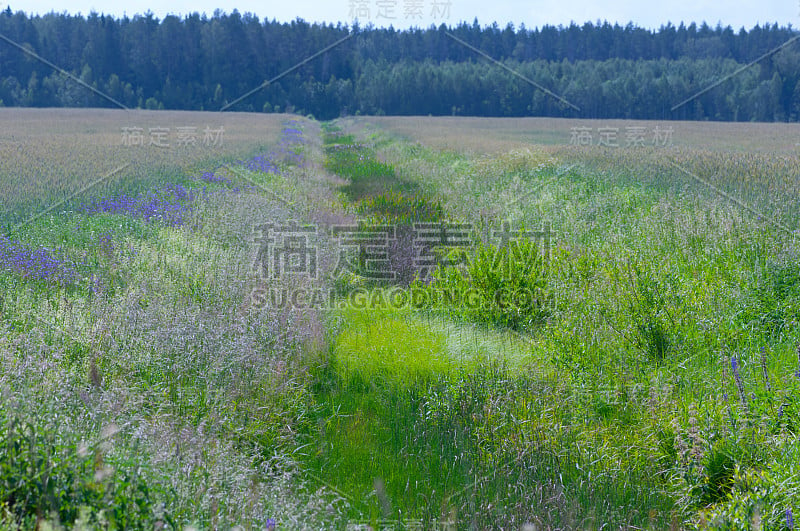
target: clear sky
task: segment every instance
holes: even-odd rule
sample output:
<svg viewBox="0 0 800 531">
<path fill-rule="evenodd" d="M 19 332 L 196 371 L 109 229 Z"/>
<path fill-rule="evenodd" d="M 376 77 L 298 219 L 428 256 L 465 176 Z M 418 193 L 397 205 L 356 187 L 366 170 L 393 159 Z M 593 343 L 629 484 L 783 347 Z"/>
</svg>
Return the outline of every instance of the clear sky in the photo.
<svg viewBox="0 0 800 531">
<path fill-rule="evenodd" d="M 755 24 L 776 23 L 800 28 L 800 0 L 543 0 L 270 0 L 235 0 L 222 3 L 217 0 L 173 0 L 156 3 L 151 0 L 127 0 L 117 3 L 99 0 L 0 0 L 0 9 L 10 5 L 11 10 L 42 14 L 52 11 L 87 14 L 91 11 L 119 16 L 143 13 L 149 10 L 160 18 L 168 14 L 206 13 L 210 15 L 218 8 L 230 13 L 236 7 L 241 13 L 250 12 L 262 18 L 289 21 L 299 17 L 311 22 L 351 22 L 357 17 L 363 26 L 370 22 L 378 27 L 392 25 L 397 28 L 444 23 L 450 25 L 477 18 L 482 26 L 497 21 L 501 27 L 511 22 L 518 26 L 521 22 L 530 28 L 550 24 L 556 25 L 601 20 L 623 24 L 630 22 L 646 28 L 656 28 L 668 22 L 675 24 L 704 21 L 714 27 L 719 21 L 725 26 L 752 28 Z"/>
</svg>

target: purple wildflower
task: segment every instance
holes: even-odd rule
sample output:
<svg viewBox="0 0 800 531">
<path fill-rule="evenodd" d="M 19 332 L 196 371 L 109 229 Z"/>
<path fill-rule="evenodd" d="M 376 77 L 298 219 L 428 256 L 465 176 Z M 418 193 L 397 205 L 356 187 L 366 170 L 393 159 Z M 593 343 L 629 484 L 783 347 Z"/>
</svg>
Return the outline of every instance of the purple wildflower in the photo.
<svg viewBox="0 0 800 531">
<path fill-rule="evenodd" d="M 0 269 L 5 269 L 17 274 L 26 279 L 48 282 L 63 285 L 68 285 L 78 281 L 78 275 L 75 264 L 54 251 L 46 248 L 31 249 L 17 241 L 13 241 L 4 236 L 0 236 Z"/>
<path fill-rule="evenodd" d="M 794 525 L 793 514 L 791 508 L 787 508 L 786 511 L 786 525 L 789 530 L 793 530 L 794 529 Z"/>
<path fill-rule="evenodd" d="M 201 174 L 200 179 L 206 182 L 215 183 L 231 184 L 231 180 L 224 176 L 216 173 L 207 171 Z"/>
<path fill-rule="evenodd" d="M 283 138 L 287 138 L 296 139 L 300 142 L 303 142 L 304 140 L 302 136 L 302 132 L 298 129 L 294 128 L 285 128 L 282 133 Z"/>
<path fill-rule="evenodd" d="M 279 142 L 278 149 L 264 156 L 256 156 L 248 160 L 238 162 L 249 170 L 267 173 L 280 174 L 280 169 L 277 161 L 283 161 L 302 165 L 304 161 L 302 154 L 295 149 L 298 144 L 303 144 L 306 142 L 297 122 L 292 121 L 286 123 Z"/>
<path fill-rule="evenodd" d="M 115 197 L 104 198 L 90 205 L 84 205 L 81 210 L 88 214 L 103 213 L 121 214 L 143 219 L 147 222 L 161 221 L 169 225 L 179 226 L 184 224 L 187 216 L 191 210 L 191 204 L 196 197 L 194 192 L 179 184 L 168 184 L 159 189 L 142 193 L 135 197 L 126 195 Z"/>
<path fill-rule="evenodd" d="M 272 518 L 268 518 L 266 521 L 265 525 L 265 529 L 268 530 L 272 530 L 276 529 L 276 520 Z"/>
<path fill-rule="evenodd" d="M 278 174 L 280 171 L 276 163 L 271 158 L 271 156 L 256 156 L 246 161 L 241 161 L 240 164 L 241 164 L 251 171 L 259 171 L 265 173 L 269 173 Z"/>
<path fill-rule="evenodd" d="M 99 295 L 102 293 L 103 289 L 101 280 L 99 276 L 93 273 L 90 276 L 90 288 L 91 292 L 95 295 Z"/>
<path fill-rule="evenodd" d="M 108 232 L 100 235 L 98 239 L 98 247 L 102 257 L 107 261 L 110 262 L 114 260 L 115 247 L 112 233 Z"/>
</svg>

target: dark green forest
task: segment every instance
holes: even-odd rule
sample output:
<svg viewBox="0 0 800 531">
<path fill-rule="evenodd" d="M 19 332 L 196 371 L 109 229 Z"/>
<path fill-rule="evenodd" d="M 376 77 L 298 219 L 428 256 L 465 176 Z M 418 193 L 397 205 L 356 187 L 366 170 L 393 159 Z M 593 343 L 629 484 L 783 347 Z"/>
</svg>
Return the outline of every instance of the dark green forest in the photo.
<svg viewBox="0 0 800 531">
<path fill-rule="evenodd" d="M 800 117 L 800 41 L 783 45 L 798 35 L 790 26 L 766 25 L 745 29 L 699 24 L 662 25 L 658 30 L 600 22 L 536 28 L 472 24 L 400 30 L 354 25 L 311 24 L 299 19 L 287 24 L 237 12 L 158 19 L 151 14 L 117 18 L 92 13 L 85 17 L 54 13 L 32 16 L 8 8 L 0 14 L 0 105 L 36 107 L 115 107 L 266 112 L 296 112 L 324 119 L 353 114 L 517 116 L 753 121 L 797 121 Z M 299 63 L 344 38 L 339 45 L 285 74 Z M 673 108 L 715 83 L 719 85 L 687 103 Z M 509 68 L 505 69 L 476 53 L 476 48 Z M 533 83 L 566 100 L 549 95 Z"/>
</svg>

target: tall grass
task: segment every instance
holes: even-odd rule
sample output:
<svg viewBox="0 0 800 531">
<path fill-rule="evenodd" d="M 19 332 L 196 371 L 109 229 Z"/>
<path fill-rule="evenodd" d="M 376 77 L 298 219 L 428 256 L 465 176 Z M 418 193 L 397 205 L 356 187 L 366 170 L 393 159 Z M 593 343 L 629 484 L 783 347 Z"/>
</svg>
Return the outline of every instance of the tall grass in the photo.
<svg viewBox="0 0 800 531">
<path fill-rule="evenodd" d="M 252 187 L 236 190 L 228 178 L 211 182 L 216 192 L 196 199 L 183 224 L 166 223 L 125 208 L 63 213 L 36 218 L 19 230 L 18 237 L 31 247 L 58 245 L 65 255 L 76 259 L 78 278 L 67 286 L 34 278 L 4 265 L 0 272 L 3 295 L 0 346 L 0 437 L 3 455 L 0 485 L 0 523 L 9 528 L 53 525 L 121 528 L 142 527 L 199 528 L 246 526 L 316 527 L 339 520 L 343 506 L 335 493 L 307 486 L 292 455 L 297 443 L 295 434 L 308 417 L 311 404 L 300 360 L 308 357 L 319 333 L 314 315 L 249 307 L 247 300 L 254 279 L 251 246 L 246 239 L 256 222 L 289 217 L 286 204 Z M 293 163 L 281 164 L 281 170 L 302 175 L 305 169 Z"/>
<path fill-rule="evenodd" d="M 448 210 L 469 220 L 510 219 L 532 226 L 551 221 L 556 237 L 547 285 L 556 296 L 545 325 L 532 334 L 528 360 L 537 368 L 525 376 L 536 400 L 553 405 L 548 420 L 554 426 L 570 426 L 569 434 L 552 434 L 552 455 L 561 456 L 547 473 L 564 480 L 561 494 L 571 508 L 566 519 L 530 517 L 530 521 L 569 526 L 592 524 L 730 528 L 748 526 L 787 527 L 786 514 L 796 507 L 797 482 L 785 475 L 786 463 L 779 449 L 795 440 L 790 404 L 796 385 L 798 331 L 792 258 L 795 246 L 780 225 L 786 226 L 795 191 L 781 186 L 796 161 L 782 156 L 690 150 L 655 152 L 628 150 L 558 150 L 542 166 L 511 151 L 481 158 L 462 153 L 440 152 L 383 136 L 379 150 L 403 177 L 439 194 Z M 464 286 L 468 266 L 445 271 Z M 559 380 L 558 393 L 546 387 L 547 375 Z M 760 217 L 729 198 L 734 197 L 764 214 Z M 514 455 L 525 455 L 525 444 L 512 444 Z M 459 308 L 445 299 L 440 306 L 452 313 Z M 536 414 L 517 417 L 538 425 Z M 590 477 L 594 489 L 582 489 Z"/>
<path fill-rule="evenodd" d="M 418 306 L 437 309 L 453 316 L 481 323 L 518 330 L 533 332 L 535 327 L 545 322 L 553 296 L 548 287 L 549 250 L 543 250 L 539 242 L 523 240 L 504 247 L 491 244 L 480 244 L 473 250 L 456 250 L 457 257 L 450 257 L 449 261 L 455 265 L 439 265 L 428 284 L 419 282 L 415 286 L 425 294 Z"/>
<path fill-rule="evenodd" d="M 516 528 L 791 528 L 799 505 L 797 441 L 800 387 L 797 245 L 785 231 L 679 171 L 669 159 L 784 224 L 790 222 L 795 191 L 787 184 L 795 159 L 688 149 L 678 152 L 525 149 L 508 139 L 491 140 L 502 149 L 483 156 L 409 143 L 350 120 L 331 125 L 284 124 L 282 138 L 304 138 L 283 152 L 248 151 L 248 163 L 217 174 L 218 167 L 175 173 L 175 183 L 214 190 L 192 202 L 184 224 L 171 224 L 122 211 L 57 212 L 34 219 L 4 241 L 0 278 L 0 517 L 6 527 L 64 526 L 326 528 L 394 521 L 401 527 Z M 292 219 L 321 223 L 318 241 L 322 273 L 332 270 L 340 254 L 324 227 L 359 222 L 364 226 L 457 220 L 472 223 L 481 236 L 500 220 L 532 228 L 551 222 L 554 234 L 547 262 L 537 246 L 480 246 L 452 256 L 427 285 L 401 276 L 390 289 L 407 296 L 403 305 L 387 303 L 374 284 L 361 293 L 375 305 L 356 300 L 327 308 L 259 307 L 249 294 L 264 281 L 254 268 L 253 225 Z M 75 281 L 52 282 L 26 265 L 34 250 L 45 248 L 42 260 L 70 260 Z M 16 198 L 7 224 L 72 187 Z M 462 305 L 463 298 L 428 298 L 429 304 L 413 304 L 413 290 L 477 294 L 478 305 Z M 503 291 L 532 292 L 528 306 L 494 297 Z M 397 247 L 392 258 L 407 262 L 413 256 Z M 277 287 L 298 287 L 279 278 Z"/>
</svg>

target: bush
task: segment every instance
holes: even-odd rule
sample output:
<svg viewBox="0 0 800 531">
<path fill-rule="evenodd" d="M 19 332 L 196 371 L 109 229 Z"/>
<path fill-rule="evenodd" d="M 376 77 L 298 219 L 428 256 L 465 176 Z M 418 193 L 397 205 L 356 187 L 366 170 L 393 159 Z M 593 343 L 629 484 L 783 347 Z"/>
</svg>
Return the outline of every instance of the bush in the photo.
<svg viewBox="0 0 800 531">
<path fill-rule="evenodd" d="M 449 264 L 441 264 L 433 274 L 432 281 L 426 285 L 418 283 L 415 288 L 424 290 L 423 304 L 431 308 L 443 310 L 449 314 L 475 322 L 521 330 L 528 329 L 543 322 L 549 314 L 551 295 L 548 285 L 548 257 L 543 255 L 535 241 L 523 240 L 504 247 L 493 245 L 479 245 L 473 252 L 459 251 L 451 255 L 448 260 Z"/>
<path fill-rule="evenodd" d="M 26 421 L 22 421 L 0 409 L 0 522 L 25 527 L 42 518 L 54 520 L 58 523 L 72 525 L 80 518 L 84 523 L 97 524 L 103 523 L 112 528 L 126 528 L 143 526 L 153 520 L 155 497 L 143 479 L 123 468 L 116 470 L 106 463 L 101 449 L 88 450 L 79 448 L 62 440 L 56 429 Z"/>
</svg>

